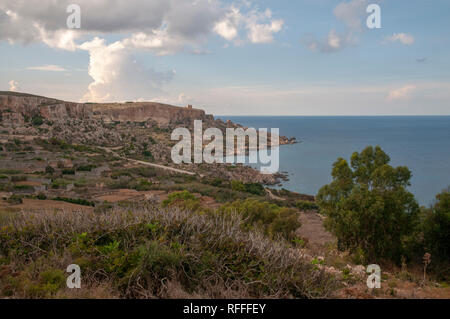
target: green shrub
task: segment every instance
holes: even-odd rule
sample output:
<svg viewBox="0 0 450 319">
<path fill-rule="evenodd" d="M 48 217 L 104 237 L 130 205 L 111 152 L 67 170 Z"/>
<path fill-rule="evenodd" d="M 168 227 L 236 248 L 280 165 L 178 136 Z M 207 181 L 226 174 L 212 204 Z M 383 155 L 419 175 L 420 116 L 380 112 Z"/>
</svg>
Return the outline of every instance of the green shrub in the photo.
<svg viewBox="0 0 450 319">
<path fill-rule="evenodd" d="M 423 223 L 423 238 L 424 242 L 423 244 L 425 251 L 430 252 L 435 260 L 443 262 L 450 263 L 450 188 L 449 188 L 436 196 L 436 203 L 426 212 L 426 216 Z"/>
<path fill-rule="evenodd" d="M 62 172 L 63 175 L 75 175 L 76 172 L 75 169 L 63 169 Z"/>
<path fill-rule="evenodd" d="M 37 195 L 37 199 L 42 200 L 46 200 L 47 198 L 47 196 L 45 194 L 41 193 Z"/>
<path fill-rule="evenodd" d="M 35 284 L 31 283 L 28 287 L 27 291 L 30 296 L 36 298 L 49 298 L 56 294 L 56 292 L 65 286 L 66 280 L 64 273 L 58 269 L 50 269 L 45 271 L 40 274 L 39 282 Z"/>
<path fill-rule="evenodd" d="M 95 207 L 95 203 L 84 199 L 76 199 L 61 197 L 57 197 L 52 200 L 59 201 L 61 201 L 84 206 L 88 206 Z"/>
<path fill-rule="evenodd" d="M 31 122 L 33 126 L 40 126 L 44 123 L 44 119 L 40 116 L 35 116 L 33 117 Z"/>
<path fill-rule="evenodd" d="M 175 207 L 173 206 L 179 207 L 186 210 L 192 211 L 196 211 L 201 207 L 200 202 L 201 201 L 188 191 L 184 190 L 185 191 L 176 192 L 169 194 L 168 199 L 162 202 L 163 207 Z"/>
<path fill-rule="evenodd" d="M 231 182 L 231 189 L 235 191 L 245 192 L 246 190 L 244 183 L 240 181 L 234 180 L 232 181 Z"/>
<path fill-rule="evenodd" d="M 140 167 L 136 167 L 128 169 L 127 171 L 132 174 L 147 178 L 149 178 L 157 176 L 157 172 L 155 168 L 146 166 L 142 166 Z"/>
<path fill-rule="evenodd" d="M 50 175 L 54 174 L 55 170 L 53 167 L 48 165 L 47 167 L 46 165 L 45 172 L 45 173 Z"/>
<path fill-rule="evenodd" d="M 154 158 L 152 154 L 149 150 L 146 150 L 142 152 L 142 155 L 146 158 L 150 160 L 154 160 Z"/>
<path fill-rule="evenodd" d="M 77 171 L 85 172 L 89 172 L 96 168 L 98 166 L 91 164 L 87 164 L 89 165 L 78 165 L 76 168 Z"/>
<path fill-rule="evenodd" d="M 216 178 L 210 182 L 210 186 L 211 185 L 215 187 L 219 187 L 221 186 L 223 182 L 222 179 L 218 178 Z"/>
<path fill-rule="evenodd" d="M 266 192 L 265 191 L 264 187 L 259 183 L 247 183 L 249 184 L 245 184 L 245 191 L 248 193 L 261 196 L 265 195 Z"/>
<path fill-rule="evenodd" d="M 21 174 L 22 174 L 22 171 L 18 170 L 6 169 L 0 169 L 0 174 L 14 175 Z"/>
<path fill-rule="evenodd" d="M 34 190 L 34 187 L 29 185 L 14 185 L 13 187 L 14 189 L 19 191 L 24 190 L 22 191 L 29 190 Z"/>
<path fill-rule="evenodd" d="M 58 189 L 67 188 L 65 187 L 71 183 L 67 180 L 61 178 L 55 179 L 57 180 L 52 181 L 51 186 L 52 189 Z"/>
<path fill-rule="evenodd" d="M 148 191 L 152 189 L 152 183 L 145 179 L 139 179 L 138 183 L 134 186 L 134 189 L 138 191 Z"/>
<path fill-rule="evenodd" d="M 23 203 L 22 197 L 15 194 L 11 196 L 7 199 L 8 204 L 9 203 L 15 205 Z"/>
<path fill-rule="evenodd" d="M 182 254 L 156 241 L 152 241 L 144 246 L 139 247 L 139 265 L 138 267 L 143 275 L 151 276 L 154 278 L 162 278 L 169 277 L 178 270 L 181 270 L 183 259 Z"/>
<path fill-rule="evenodd" d="M 265 190 L 263 186 L 259 183 L 250 183 L 244 184 L 243 182 L 234 180 L 236 181 L 231 181 L 231 189 L 235 191 L 245 192 L 248 193 L 261 196 L 265 195 Z"/>
<path fill-rule="evenodd" d="M 236 212 L 242 215 L 245 221 L 244 225 L 247 230 L 250 230 L 256 227 L 260 228 L 268 235 L 275 236 L 280 235 L 287 239 L 293 239 L 293 232 L 301 226 L 297 213 L 292 209 L 280 207 L 274 204 L 251 199 L 248 199 L 243 201 L 237 201 L 224 205 L 219 209 L 219 213 L 228 215 Z"/>
<path fill-rule="evenodd" d="M 296 202 L 296 206 L 299 210 L 304 211 L 318 210 L 319 208 L 317 204 L 313 202 L 305 201 L 301 200 Z"/>
<path fill-rule="evenodd" d="M 242 229 L 242 219 L 235 215 L 199 214 L 167 208 L 163 210 L 157 207 L 144 208 L 140 205 L 112 211 L 91 213 L 71 212 L 56 214 L 50 212 L 19 214 L 16 227 L 10 227 L 6 220 L 0 220 L 0 251 L 7 256 L 14 255 L 15 276 L 2 272 L 0 279 L 0 297 L 21 298 L 39 298 L 66 297 L 64 284 L 65 278 L 61 264 L 66 265 L 66 261 L 80 265 L 83 271 L 83 287 L 88 291 L 99 284 L 106 285 L 113 295 L 122 298 L 177 298 L 177 293 L 200 294 L 206 298 L 225 298 L 230 291 L 226 288 L 233 287 L 233 296 L 261 299 L 276 296 L 280 298 L 327 298 L 337 286 L 332 277 L 294 254 L 285 240 L 268 238 L 255 229 L 250 234 Z M 174 295 L 169 288 L 174 283 L 177 288 Z M 180 198 L 193 198 L 187 195 Z"/>
</svg>

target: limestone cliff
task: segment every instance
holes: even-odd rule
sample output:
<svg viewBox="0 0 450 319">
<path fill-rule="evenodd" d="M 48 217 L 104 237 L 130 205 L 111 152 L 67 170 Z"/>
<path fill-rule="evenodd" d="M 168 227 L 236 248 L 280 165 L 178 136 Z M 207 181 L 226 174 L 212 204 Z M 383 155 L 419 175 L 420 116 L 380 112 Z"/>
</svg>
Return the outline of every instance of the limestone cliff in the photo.
<svg viewBox="0 0 450 319">
<path fill-rule="evenodd" d="M 143 122 L 152 121 L 161 126 L 184 124 L 189 125 L 196 119 L 208 122 L 214 121 L 213 115 L 208 115 L 202 110 L 189 107 L 184 108 L 164 104 L 149 102 L 142 103 L 108 104 L 72 103 L 44 97 L 20 93 L 10 92 L 0 92 L 0 112 L 4 121 L 20 125 L 27 119 L 40 115 L 43 119 L 57 122 L 75 119 L 79 120 L 86 119 L 95 119 L 102 120 L 106 123 L 117 122 Z"/>
<path fill-rule="evenodd" d="M 93 105 L 94 117 L 102 119 L 105 123 L 116 122 L 143 122 L 152 121 L 161 126 L 184 124 L 190 125 L 195 120 L 202 120 L 205 122 L 210 122 L 214 120 L 213 115 L 208 115 L 202 110 L 189 107 L 183 108 L 170 105 L 151 102 L 144 102 L 146 103 L 106 104 L 97 104 Z"/>
<path fill-rule="evenodd" d="M 38 116 L 50 121 L 64 121 L 68 119 L 87 119 L 92 117 L 92 107 L 89 105 L 62 101 L 54 99 L 26 94 L 10 92 L 0 92 L 0 111 L 4 123 L 7 124 L 9 122 L 13 125 L 18 125 L 22 124 L 28 119 Z"/>
</svg>

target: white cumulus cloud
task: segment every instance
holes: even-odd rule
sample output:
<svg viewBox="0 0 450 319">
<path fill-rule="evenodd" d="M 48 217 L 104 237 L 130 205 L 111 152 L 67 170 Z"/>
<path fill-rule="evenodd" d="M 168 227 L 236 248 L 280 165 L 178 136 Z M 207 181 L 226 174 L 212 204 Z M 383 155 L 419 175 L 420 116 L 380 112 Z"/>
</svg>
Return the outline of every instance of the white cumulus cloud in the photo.
<svg viewBox="0 0 450 319">
<path fill-rule="evenodd" d="M 108 45 L 104 39 L 97 38 L 80 46 L 80 49 L 90 52 L 90 63 L 88 72 L 94 81 L 89 86 L 88 91 L 83 98 L 83 101 L 91 101 L 102 102 L 121 101 L 149 99 L 156 93 L 161 93 L 161 86 L 171 80 L 174 75 L 173 70 L 165 73 L 158 72 L 150 68 L 146 68 L 133 58 L 132 51 L 119 41 Z"/>
<path fill-rule="evenodd" d="M 68 71 L 65 68 L 57 65 L 41 65 L 43 66 L 39 66 L 29 67 L 27 68 L 28 70 L 41 71 L 60 72 L 63 72 Z"/>
<path fill-rule="evenodd" d="M 245 12 L 242 8 L 231 5 L 224 18 L 215 24 L 214 31 L 225 39 L 239 45 L 247 41 L 251 43 L 270 43 L 274 41 L 274 35 L 282 30 L 285 21 L 281 19 L 273 19 L 271 10 L 267 9 L 263 12 L 256 9 L 252 9 Z M 244 29 L 246 30 L 246 40 L 240 38 L 239 30 Z"/>
<path fill-rule="evenodd" d="M 345 25 L 345 31 L 338 34 L 335 28 L 332 28 L 326 37 L 322 39 L 307 39 L 303 41 L 310 50 L 325 53 L 336 52 L 341 50 L 350 45 L 352 45 L 358 42 L 359 35 L 364 32 L 364 24 L 367 16 L 366 9 L 369 4 L 369 0 L 351 0 L 341 2 L 334 8 L 333 13 L 337 20 Z"/>
<path fill-rule="evenodd" d="M 415 40 L 413 36 L 405 33 L 394 33 L 393 35 L 386 37 L 386 41 L 391 42 L 398 42 L 404 45 L 410 45 L 414 44 Z"/>
<path fill-rule="evenodd" d="M 399 88 L 391 90 L 388 95 L 387 99 L 392 101 L 395 100 L 405 100 L 411 98 L 411 94 L 413 93 L 416 88 L 416 86 L 412 85 L 406 85 L 406 86 Z"/>
<path fill-rule="evenodd" d="M 317 41 L 310 41 L 308 44 L 308 48 L 313 51 L 325 52 L 326 53 L 331 52 L 335 52 L 341 49 L 344 44 L 345 46 L 345 38 L 342 38 L 344 37 L 338 35 L 334 29 L 332 29 L 329 33 L 326 39 Z"/>
<path fill-rule="evenodd" d="M 8 82 L 9 86 L 9 91 L 10 91 L 14 92 L 19 90 L 19 83 L 17 81 L 13 80 L 12 80 Z"/>
</svg>

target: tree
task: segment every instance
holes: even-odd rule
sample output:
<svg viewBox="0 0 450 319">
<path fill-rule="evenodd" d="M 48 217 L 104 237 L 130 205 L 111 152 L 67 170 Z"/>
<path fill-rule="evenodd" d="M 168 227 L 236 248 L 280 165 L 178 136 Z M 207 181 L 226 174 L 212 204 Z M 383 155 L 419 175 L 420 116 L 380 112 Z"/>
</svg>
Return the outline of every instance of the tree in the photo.
<svg viewBox="0 0 450 319">
<path fill-rule="evenodd" d="M 450 263 L 450 188 L 449 188 L 436 196 L 436 203 L 428 210 L 427 210 L 423 225 L 423 231 L 424 249 L 432 254 L 432 259 Z"/>
<path fill-rule="evenodd" d="M 399 167 L 395 168 L 389 165 L 390 157 L 378 146 L 374 148 L 369 146 L 360 153 L 355 152 L 351 158 L 351 167 L 345 159 L 340 158 L 334 163 L 332 171 L 333 181 L 321 189 L 318 195 L 318 204 L 322 213 L 326 215 L 325 225 L 338 239 L 338 245 L 341 250 L 347 249 L 353 252 L 362 252 L 364 259 L 372 261 L 380 258 L 398 261 L 405 252 L 405 239 L 413 231 L 417 218 L 419 207 L 414 197 L 406 188 L 410 186 L 411 172 L 407 167 Z"/>
</svg>

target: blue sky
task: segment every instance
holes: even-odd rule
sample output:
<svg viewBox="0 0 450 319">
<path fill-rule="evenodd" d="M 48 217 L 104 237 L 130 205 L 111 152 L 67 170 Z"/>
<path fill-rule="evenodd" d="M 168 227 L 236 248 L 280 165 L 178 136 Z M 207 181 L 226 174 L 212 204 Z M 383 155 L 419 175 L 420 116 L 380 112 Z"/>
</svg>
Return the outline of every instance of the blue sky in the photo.
<svg viewBox="0 0 450 319">
<path fill-rule="evenodd" d="M 65 9 L 73 1 L 27 0 L 2 0 L 0 7 L 0 89 L 21 91 L 75 101 L 130 101 L 153 100 L 179 105 L 191 104 L 218 115 L 450 115 L 450 2 L 443 0 L 424 1 L 414 0 L 350 0 L 346 1 L 318 0 L 280 1 L 156 0 L 116 1 L 117 8 L 108 7 L 107 1 L 78 0 L 81 10 L 81 30 L 69 30 L 65 24 L 68 14 Z M 381 7 L 382 29 L 368 29 L 366 7 L 373 2 Z"/>
</svg>

